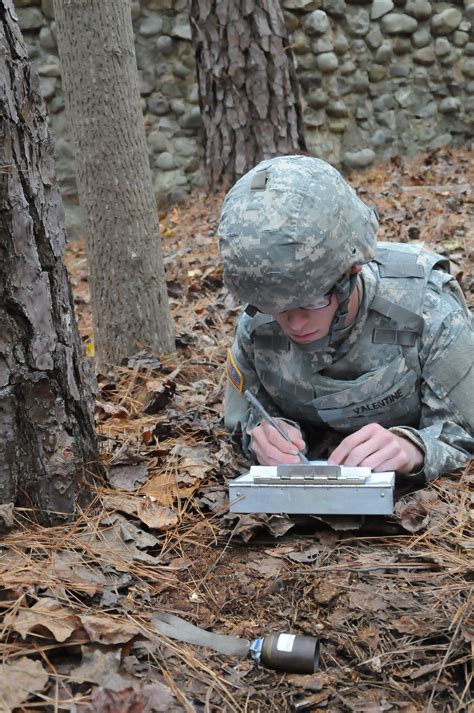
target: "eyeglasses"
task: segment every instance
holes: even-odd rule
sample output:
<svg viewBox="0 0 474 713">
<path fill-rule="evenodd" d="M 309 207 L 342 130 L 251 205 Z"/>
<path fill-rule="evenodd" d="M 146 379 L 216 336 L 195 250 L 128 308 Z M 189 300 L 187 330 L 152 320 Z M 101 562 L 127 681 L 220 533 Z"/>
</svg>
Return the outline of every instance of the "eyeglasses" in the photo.
<svg viewBox="0 0 474 713">
<path fill-rule="evenodd" d="M 306 305 L 297 308 L 307 311 L 313 311 L 323 309 L 329 306 L 332 298 L 333 290 L 332 290 L 322 295 L 315 297 L 312 302 Z M 265 309 L 258 307 L 256 310 L 264 314 L 275 314 L 272 310 Z M 281 314 L 291 310 L 285 310 L 276 314 Z"/>
</svg>

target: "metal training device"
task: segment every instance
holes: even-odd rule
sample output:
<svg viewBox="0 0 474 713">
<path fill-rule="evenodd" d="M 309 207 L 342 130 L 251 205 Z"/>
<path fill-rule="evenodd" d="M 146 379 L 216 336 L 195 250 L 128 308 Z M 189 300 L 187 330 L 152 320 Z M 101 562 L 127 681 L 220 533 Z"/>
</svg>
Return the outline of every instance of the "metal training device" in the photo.
<svg viewBox="0 0 474 713">
<path fill-rule="evenodd" d="M 250 471 L 229 482 L 230 513 L 275 513 L 298 514 L 340 515 L 393 515 L 395 472 L 372 472 L 370 468 L 330 465 L 325 461 L 311 461 L 307 464 L 267 466 L 251 466 Z"/>
</svg>

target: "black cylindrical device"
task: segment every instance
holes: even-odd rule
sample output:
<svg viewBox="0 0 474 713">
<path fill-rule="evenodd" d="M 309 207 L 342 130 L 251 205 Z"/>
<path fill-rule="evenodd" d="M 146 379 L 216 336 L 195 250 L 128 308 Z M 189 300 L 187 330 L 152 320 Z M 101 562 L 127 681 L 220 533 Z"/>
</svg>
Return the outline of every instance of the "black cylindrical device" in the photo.
<svg viewBox="0 0 474 713">
<path fill-rule="evenodd" d="M 291 634 L 271 634 L 263 638 L 261 650 L 260 663 L 267 668 L 279 671 L 307 674 L 312 673 L 316 670 L 319 664 L 319 639 L 316 637 Z"/>
</svg>

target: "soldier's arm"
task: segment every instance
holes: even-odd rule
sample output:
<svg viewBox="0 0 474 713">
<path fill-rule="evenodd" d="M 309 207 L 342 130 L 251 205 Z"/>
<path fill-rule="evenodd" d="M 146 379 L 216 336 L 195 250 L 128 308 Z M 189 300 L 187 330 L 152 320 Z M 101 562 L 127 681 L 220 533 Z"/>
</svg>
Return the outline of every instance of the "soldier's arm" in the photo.
<svg viewBox="0 0 474 713">
<path fill-rule="evenodd" d="M 426 480 L 431 480 L 444 473 L 466 465 L 472 456 L 474 445 L 474 371 L 473 367 L 474 337 L 465 311 L 458 307 L 445 315 L 440 325 L 436 325 L 436 335 L 428 340 L 421 352 L 422 360 L 422 373 L 421 396 L 422 409 L 420 423 L 417 429 L 410 427 L 393 427 L 391 431 L 410 440 L 424 451 L 423 473 Z"/>
<path fill-rule="evenodd" d="M 226 370 L 227 374 L 227 381 L 224 402 L 224 420 L 226 428 L 236 435 L 240 435 L 244 452 L 248 457 L 252 457 L 251 446 L 251 431 L 261 423 L 261 417 L 249 404 L 243 393 L 243 389 L 248 389 L 253 393 L 272 416 L 283 419 L 283 415 L 262 384 L 255 369 L 254 352 L 254 347 L 250 332 L 251 318 L 244 314 L 238 321 L 233 345 L 229 352 Z M 298 424 L 284 419 L 288 423 L 292 425 L 299 430 Z"/>
</svg>

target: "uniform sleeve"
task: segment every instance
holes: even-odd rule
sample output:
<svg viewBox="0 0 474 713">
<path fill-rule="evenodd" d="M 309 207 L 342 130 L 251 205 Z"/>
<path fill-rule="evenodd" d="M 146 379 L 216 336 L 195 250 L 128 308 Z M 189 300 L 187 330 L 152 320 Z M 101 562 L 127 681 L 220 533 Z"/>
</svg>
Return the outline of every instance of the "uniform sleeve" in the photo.
<svg viewBox="0 0 474 713">
<path fill-rule="evenodd" d="M 423 450 L 425 455 L 423 473 L 426 480 L 432 480 L 442 474 L 466 465 L 472 456 L 474 445 L 474 374 L 473 366 L 474 338 L 468 314 L 456 301 L 454 309 L 446 311 L 445 306 L 450 300 L 449 296 L 443 300 L 440 296 L 436 304 L 431 305 L 431 314 L 444 313 L 441 324 L 436 325 L 435 335 L 430 337 L 422 347 L 420 354 L 422 365 L 421 401 L 422 408 L 419 428 L 397 427 L 390 430 L 413 441 Z"/>
<path fill-rule="evenodd" d="M 227 380 L 224 404 L 224 420 L 226 428 L 235 435 L 240 435 L 244 453 L 251 458 L 252 454 L 250 448 L 250 433 L 261 421 L 261 417 L 249 404 L 243 393 L 246 388 L 253 393 L 272 416 L 282 418 L 282 412 L 268 394 L 260 380 L 255 367 L 254 346 L 251 335 L 252 319 L 244 313 L 238 321 L 233 345 L 229 352 L 227 363 Z M 285 421 L 299 427 L 296 423 L 284 419 Z"/>
</svg>

